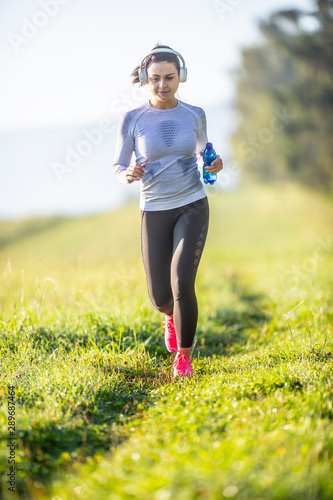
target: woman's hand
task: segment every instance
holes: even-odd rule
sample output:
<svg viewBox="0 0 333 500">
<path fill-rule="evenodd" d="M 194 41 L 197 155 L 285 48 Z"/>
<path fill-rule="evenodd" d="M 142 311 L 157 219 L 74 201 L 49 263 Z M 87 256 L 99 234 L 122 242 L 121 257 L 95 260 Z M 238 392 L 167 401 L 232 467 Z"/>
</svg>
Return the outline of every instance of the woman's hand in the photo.
<svg viewBox="0 0 333 500">
<path fill-rule="evenodd" d="M 141 180 L 144 176 L 145 172 L 146 163 L 141 164 L 137 163 L 135 165 L 131 165 L 127 168 L 126 175 L 126 179 L 128 183 L 132 183 L 132 182 Z"/>
<path fill-rule="evenodd" d="M 223 162 L 219 155 L 217 155 L 217 158 L 212 162 L 210 166 L 205 166 L 205 170 L 212 174 L 216 174 L 222 170 L 223 168 Z"/>
<path fill-rule="evenodd" d="M 217 155 L 217 158 L 212 162 L 210 166 L 205 166 L 205 170 L 208 172 L 212 174 L 216 174 L 222 170 L 223 168 L 223 160 L 219 157 L 221 156 Z M 204 152 L 200 152 L 201 157 L 203 153 Z"/>
</svg>

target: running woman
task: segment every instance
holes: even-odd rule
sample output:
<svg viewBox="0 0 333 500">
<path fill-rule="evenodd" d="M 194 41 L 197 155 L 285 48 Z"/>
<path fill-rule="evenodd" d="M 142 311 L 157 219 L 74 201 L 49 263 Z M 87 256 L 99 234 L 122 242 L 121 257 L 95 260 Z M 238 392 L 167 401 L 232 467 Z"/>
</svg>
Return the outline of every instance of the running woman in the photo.
<svg viewBox="0 0 333 500">
<path fill-rule="evenodd" d="M 191 351 L 198 321 L 198 308 L 195 290 L 195 278 L 207 235 L 209 219 L 209 206 L 198 168 L 198 155 L 204 151 L 207 142 L 206 117 L 203 109 L 183 102 L 175 97 L 180 82 L 186 81 L 187 71 L 183 57 L 177 52 L 165 45 L 157 45 L 131 74 L 133 84 L 148 85 L 151 95 L 149 100 L 143 105 L 125 113 L 120 120 L 114 165 L 114 173 L 117 180 L 126 184 L 141 181 L 140 199 L 141 223 L 141 247 L 149 297 L 153 306 L 166 316 L 162 324 L 165 331 L 165 340 L 167 351 L 177 353 L 172 367 L 174 376 L 192 376 Z M 206 170 L 214 174 L 222 170 L 223 163 L 219 155 Z M 133 151 L 137 160 L 131 164 Z"/>
</svg>

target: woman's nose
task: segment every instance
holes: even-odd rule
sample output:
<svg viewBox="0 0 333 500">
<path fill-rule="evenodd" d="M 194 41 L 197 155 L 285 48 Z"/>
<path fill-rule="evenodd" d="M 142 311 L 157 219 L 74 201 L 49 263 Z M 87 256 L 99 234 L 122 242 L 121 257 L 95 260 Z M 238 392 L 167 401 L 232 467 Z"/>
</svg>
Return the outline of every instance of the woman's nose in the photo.
<svg viewBox="0 0 333 500">
<path fill-rule="evenodd" d="M 160 88 L 164 88 L 166 86 L 166 82 L 162 79 L 160 81 L 160 86 L 159 84 Z"/>
</svg>

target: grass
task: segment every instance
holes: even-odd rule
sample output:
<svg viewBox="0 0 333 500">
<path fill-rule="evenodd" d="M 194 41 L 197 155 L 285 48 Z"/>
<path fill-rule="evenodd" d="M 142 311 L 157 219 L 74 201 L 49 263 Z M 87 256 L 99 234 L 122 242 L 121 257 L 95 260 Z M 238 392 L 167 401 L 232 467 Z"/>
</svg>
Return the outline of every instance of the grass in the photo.
<svg viewBox="0 0 333 500">
<path fill-rule="evenodd" d="M 197 277 L 197 291 L 200 312 L 193 358 L 194 378 L 173 381 L 170 368 L 174 357 L 164 349 L 161 315 L 150 306 L 140 252 L 140 217 L 136 203 L 116 212 L 75 219 L 56 218 L 0 224 L 0 350 L 1 404 L 0 429 L 3 444 L 0 455 L 1 479 L 0 497 L 6 499 L 165 499 L 311 500 L 332 498 L 333 431 L 332 418 L 332 355 L 333 213 L 331 201 L 291 185 L 273 188 L 258 186 L 220 195 L 213 191 L 210 200 L 211 214 L 209 234 Z M 7 490 L 8 458 L 8 386 L 15 386 L 16 456 L 15 493 Z"/>
</svg>

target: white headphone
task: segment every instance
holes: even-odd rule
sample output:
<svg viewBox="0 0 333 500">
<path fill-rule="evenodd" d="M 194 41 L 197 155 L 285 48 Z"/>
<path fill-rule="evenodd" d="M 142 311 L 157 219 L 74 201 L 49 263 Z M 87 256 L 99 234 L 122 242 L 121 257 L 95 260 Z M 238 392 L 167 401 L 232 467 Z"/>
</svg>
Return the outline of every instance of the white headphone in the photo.
<svg viewBox="0 0 333 500">
<path fill-rule="evenodd" d="M 148 82 L 148 76 L 147 71 L 145 66 L 143 69 L 143 65 L 147 58 L 151 55 L 153 55 L 157 53 L 169 53 L 174 54 L 180 58 L 182 62 L 182 67 L 180 67 L 179 78 L 180 78 L 180 82 L 185 82 L 187 78 L 187 68 L 186 68 L 184 59 L 181 54 L 177 52 L 172 49 L 162 48 L 152 50 L 148 55 L 147 54 L 140 64 L 139 75 L 139 79 L 142 85 L 143 84 L 147 84 Z"/>
</svg>

